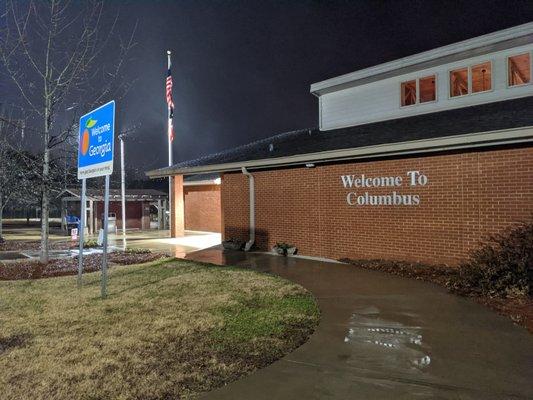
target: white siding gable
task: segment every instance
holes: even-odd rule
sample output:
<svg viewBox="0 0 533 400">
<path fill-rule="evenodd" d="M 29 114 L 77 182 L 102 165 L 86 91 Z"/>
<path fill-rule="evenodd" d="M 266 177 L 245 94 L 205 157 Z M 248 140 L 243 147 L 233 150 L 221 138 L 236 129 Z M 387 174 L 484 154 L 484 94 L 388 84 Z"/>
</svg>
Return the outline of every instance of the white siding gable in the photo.
<svg viewBox="0 0 533 400">
<path fill-rule="evenodd" d="M 530 39 L 527 44 L 470 57 L 394 76 L 363 83 L 358 83 L 351 87 L 320 91 L 315 92 L 319 97 L 319 117 L 321 130 L 328 130 L 374 122 L 411 116 L 480 104 L 533 95 L 533 85 L 530 83 L 522 86 L 508 87 L 507 82 L 507 57 L 529 52 L 531 61 L 533 62 L 533 44 Z M 478 64 L 488 61 L 492 62 L 492 87 L 490 91 L 450 98 L 449 81 L 449 71 Z M 430 75 L 436 75 L 436 101 L 401 107 L 401 83 L 406 81 L 425 77 Z"/>
</svg>

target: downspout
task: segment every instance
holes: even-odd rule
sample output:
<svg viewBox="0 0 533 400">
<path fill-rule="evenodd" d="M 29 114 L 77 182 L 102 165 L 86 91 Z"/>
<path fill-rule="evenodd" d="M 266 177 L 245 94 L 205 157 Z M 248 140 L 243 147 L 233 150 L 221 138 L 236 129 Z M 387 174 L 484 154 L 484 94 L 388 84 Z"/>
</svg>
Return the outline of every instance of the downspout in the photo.
<svg viewBox="0 0 533 400">
<path fill-rule="evenodd" d="M 255 198 L 254 179 L 253 175 L 245 168 L 247 167 L 242 167 L 242 173 L 248 177 L 249 183 L 249 238 L 248 242 L 246 242 L 244 251 L 249 251 L 253 245 L 255 241 Z"/>
</svg>

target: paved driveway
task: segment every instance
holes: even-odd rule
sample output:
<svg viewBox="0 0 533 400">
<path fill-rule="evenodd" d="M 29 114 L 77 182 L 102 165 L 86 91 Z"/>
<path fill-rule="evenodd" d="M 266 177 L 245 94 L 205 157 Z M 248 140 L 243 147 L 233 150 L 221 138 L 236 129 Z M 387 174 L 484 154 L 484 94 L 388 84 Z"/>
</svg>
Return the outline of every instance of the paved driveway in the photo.
<svg viewBox="0 0 533 400">
<path fill-rule="evenodd" d="M 205 399 L 479 399 L 533 399 L 533 345 L 532 336 L 523 328 L 514 325 L 508 320 L 466 299 L 451 295 L 437 286 L 372 271 L 359 270 L 348 265 L 274 256 L 263 254 L 225 253 L 218 249 L 207 249 L 187 255 L 187 258 L 221 264 L 247 266 L 262 271 L 275 273 L 302 285 L 311 291 L 318 299 L 322 314 L 322 320 L 317 330 L 307 343 L 277 362 L 227 386 L 204 395 Z"/>
</svg>

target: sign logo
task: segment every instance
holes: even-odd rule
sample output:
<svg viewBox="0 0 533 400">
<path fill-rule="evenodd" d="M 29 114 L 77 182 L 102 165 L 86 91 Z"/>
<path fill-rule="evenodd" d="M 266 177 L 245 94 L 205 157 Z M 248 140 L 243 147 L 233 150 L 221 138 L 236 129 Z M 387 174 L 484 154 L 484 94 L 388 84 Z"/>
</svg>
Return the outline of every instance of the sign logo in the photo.
<svg viewBox="0 0 533 400">
<path fill-rule="evenodd" d="M 113 171 L 114 128 L 115 112 L 115 102 L 111 101 L 85 115 L 80 118 L 79 131 L 78 172 L 78 179 L 82 179 L 107 175 L 111 175 Z"/>
<path fill-rule="evenodd" d="M 88 128 L 92 128 L 97 122 L 97 120 L 92 120 L 94 119 L 89 118 L 86 123 L 86 128 L 83 132 L 80 143 L 81 149 L 81 153 L 84 157 L 86 155 L 89 148 L 90 140 L 89 132 Z"/>
</svg>

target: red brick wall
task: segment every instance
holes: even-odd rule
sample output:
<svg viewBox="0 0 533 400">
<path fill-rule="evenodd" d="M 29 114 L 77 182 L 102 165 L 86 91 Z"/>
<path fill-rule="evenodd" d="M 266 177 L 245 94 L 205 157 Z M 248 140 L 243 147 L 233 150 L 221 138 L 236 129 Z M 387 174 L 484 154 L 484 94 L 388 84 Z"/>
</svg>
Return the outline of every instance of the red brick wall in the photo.
<svg viewBox="0 0 533 400">
<path fill-rule="evenodd" d="M 356 162 L 319 166 L 311 169 L 297 168 L 253 172 L 256 184 L 256 234 L 258 247 L 268 249 L 278 241 L 293 243 L 299 248 L 300 254 L 331 258 L 377 258 L 455 264 L 466 257 L 469 251 L 479 245 L 479 241 L 496 232 L 533 214 L 533 147 L 525 148 L 492 150 L 407 158 Z M 225 238 L 239 237 L 246 241 L 248 235 L 248 183 L 246 177 L 237 172 L 223 175 L 222 194 Z M 419 194 L 420 206 L 349 206 L 345 197 L 349 191 L 355 191 L 358 195 L 368 191 L 370 195 L 388 194 L 394 191 L 403 194 Z M 404 182 L 401 187 L 344 189 L 340 176 L 346 174 L 375 176 L 403 176 Z M 418 170 L 430 179 L 426 186 L 408 187 L 406 171 Z"/>
<path fill-rule="evenodd" d="M 202 185 L 200 186 L 184 186 L 185 208 L 185 229 L 190 230 L 213 232 L 221 232 L 221 214 L 220 185 Z"/>
</svg>

